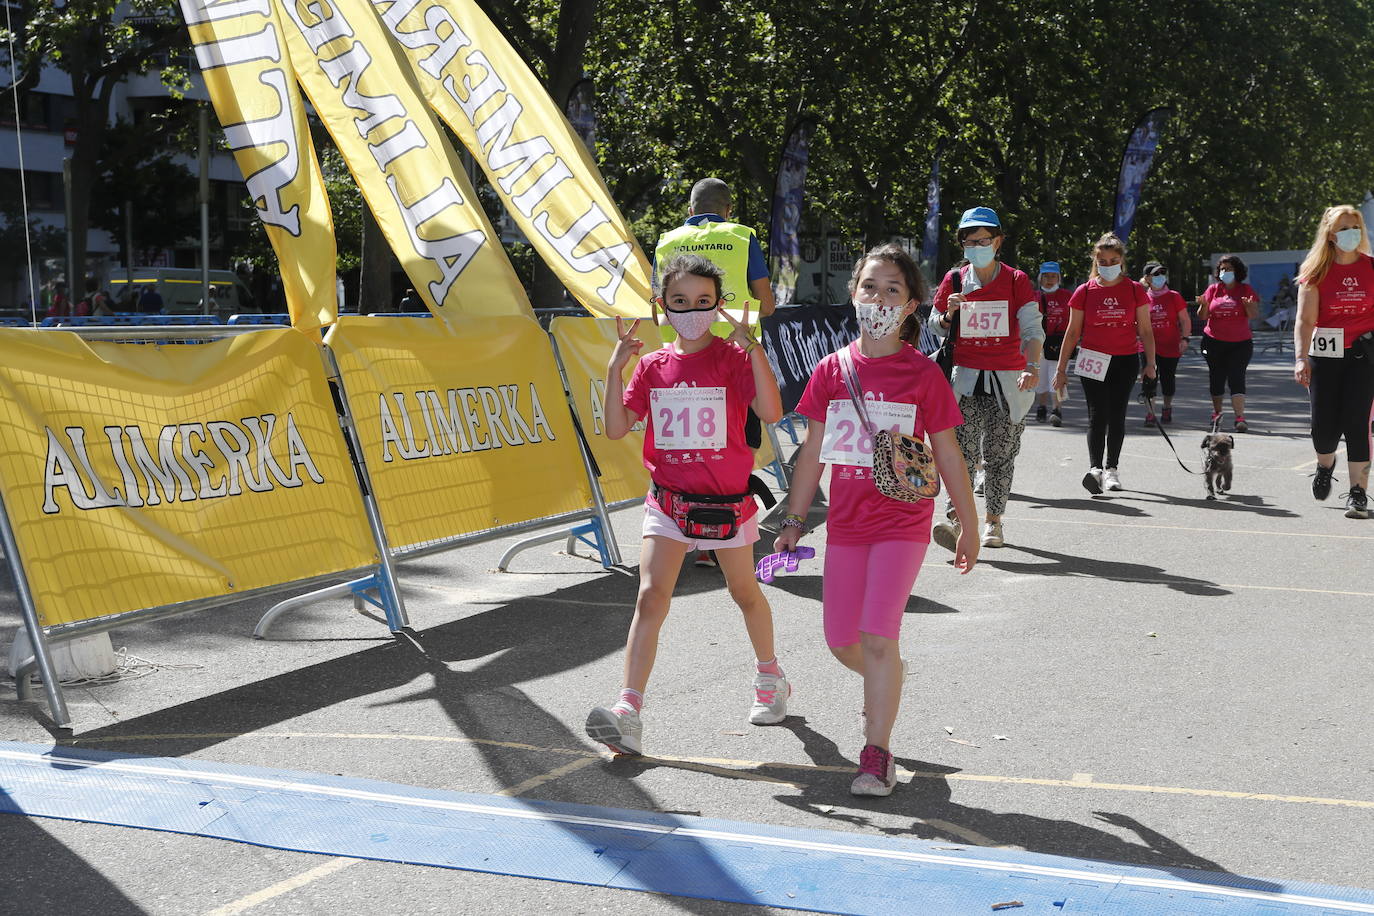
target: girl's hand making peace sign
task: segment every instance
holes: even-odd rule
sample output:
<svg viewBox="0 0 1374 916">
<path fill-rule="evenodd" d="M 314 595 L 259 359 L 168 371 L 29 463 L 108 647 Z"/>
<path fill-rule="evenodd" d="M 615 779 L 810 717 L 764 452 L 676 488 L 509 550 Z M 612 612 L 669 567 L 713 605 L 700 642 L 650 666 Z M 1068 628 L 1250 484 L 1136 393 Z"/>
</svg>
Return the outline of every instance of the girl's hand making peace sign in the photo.
<svg viewBox="0 0 1374 916">
<path fill-rule="evenodd" d="M 717 311 L 732 327 L 732 333 L 728 339 L 747 350 L 751 344 L 757 345 L 757 341 L 752 335 L 749 324 L 749 305 L 747 300 L 744 305 L 742 321 L 737 321 L 727 312 L 723 306 L 717 305 Z"/>
<path fill-rule="evenodd" d="M 622 317 L 616 316 L 616 333 L 618 341 L 610 357 L 610 368 L 612 372 L 617 373 L 621 372 L 631 359 L 637 356 L 644 345 L 643 341 L 634 335 L 642 319 L 635 319 L 627 331 L 624 327 Z"/>
</svg>

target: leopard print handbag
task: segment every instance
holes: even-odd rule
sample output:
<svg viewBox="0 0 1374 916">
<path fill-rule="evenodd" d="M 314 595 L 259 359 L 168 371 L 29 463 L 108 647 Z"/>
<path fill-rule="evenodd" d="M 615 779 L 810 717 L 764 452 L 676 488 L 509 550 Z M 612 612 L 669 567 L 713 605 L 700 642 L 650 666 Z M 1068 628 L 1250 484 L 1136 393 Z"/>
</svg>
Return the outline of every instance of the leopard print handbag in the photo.
<svg viewBox="0 0 1374 916">
<path fill-rule="evenodd" d="M 922 440 L 902 433 L 883 429 L 875 430 L 869 417 L 848 344 L 838 352 L 842 371 L 850 398 L 860 419 L 873 442 L 873 480 L 878 491 L 888 498 L 913 503 L 936 497 L 942 488 L 932 452 Z"/>
</svg>

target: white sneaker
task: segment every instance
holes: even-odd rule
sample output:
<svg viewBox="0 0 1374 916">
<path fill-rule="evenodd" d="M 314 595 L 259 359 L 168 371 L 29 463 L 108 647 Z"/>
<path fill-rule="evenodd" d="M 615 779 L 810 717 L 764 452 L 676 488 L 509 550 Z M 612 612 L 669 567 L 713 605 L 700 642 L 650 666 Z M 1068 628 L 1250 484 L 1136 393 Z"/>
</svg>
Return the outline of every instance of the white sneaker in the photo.
<svg viewBox="0 0 1374 916">
<path fill-rule="evenodd" d="M 949 519 L 934 526 L 932 530 L 932 540 L 938 545 L 952 552 L 956 552 L 958 540 L 961 532 L 961 527 L 958 521 L 953 519 Z"/>
<path fill-rule="evenodd" d="M 756 672 L 753 684 L 754 690 L 754 699 L 749 718 L 750 723 L 757 725 L 767 725 L 778 724 L 786 718 L 787 701 L 791 693 L 790 683 L 785 676 L 760 672 Z"/>
<path fill-rule="evenodd" d="M 978 495 L 982 495 L 984 492 L 986 477 L 986 473 L 984 469 L 978 469 L 975 473 L 973 481 L 973 492 Z"/>
<path fill-rule="evenodd" d="M 611 707 L 597 707 L 592 710 L 587 719 L 585 729 L 588 736 L 620 754 L 637 755 L 642 754 L 642 725 L 639 713 L 632 708 L 618 703 Z"/>
<path fill-rule="evenodd" d="M 1004 546 L 1003 529 L 1001 521 L 997 522 L 987 522 L 984 527 L 981 543 L 983 547 L 988 547 L 999 548 Z"/>
<path fill-rule="evenodd" d="M 1106 468 L 1102 474 L 1103 483 L 1107 491 L 1121 491 L 1124 489 L 1120 481 L 1118 469 L 1114 468 Z"/>
<path fill-rule="evenodd" d="M 1104 473 L 1102 469 L 1098 468 L 1091 468 L 1084 476 L 1082 480 L 1082 484 L 1091 494 L 1096 495 L 1103 493 L 1103 481 Z"/>
</svg>

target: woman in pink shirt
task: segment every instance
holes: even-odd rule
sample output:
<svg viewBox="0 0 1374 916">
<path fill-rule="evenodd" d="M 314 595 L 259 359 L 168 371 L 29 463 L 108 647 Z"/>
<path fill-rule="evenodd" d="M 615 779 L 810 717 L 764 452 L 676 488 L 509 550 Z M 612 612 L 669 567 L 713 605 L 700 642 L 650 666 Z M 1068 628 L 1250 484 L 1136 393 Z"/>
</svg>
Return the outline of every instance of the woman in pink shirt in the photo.
<svg viewBox="0 0 1374 916">
<path fill-rule="evenodd" d="M 1125 274 L 1125 244 L 1115 235 L 1107 232 L 1095 243 L 1089 281 L 1077 288 L 1070 300 L 1070 318 L 1057 365 L 1054 386 L 1057 391 L 1066 388 L 1069 357 L 1076 346 L 1081 348 L 1075 362 L 1075 373 L 1079 376 L 1089 411 L 1088 445 L 1090 466 L 1081 483 L 1091 494 L 1122 490 L 1118 466 L 1126 428 L 1126 417 L 1131 393 L 1139 372 L 1150 378 L 1156 377 L 1155 346 L 1146 291 Z M 1137 337 L 1144 348 L 1144 363 L 1137 354 Z"/>
<path fill-rule="evenodd" d="M 876 488 L 872 474 L 873 446 L 858 417 L 844 378 L 842 355 L 846 350 L 874 426 L 891 428 L 928 441 L 961 525 L 954 565 L 966 574 L 975 564 L 980 546 L 975 526 L 977 511 L 963 455 L 953 429 L 963 420 L 951 387 L 936 364 L 907 343 L 917 332 L 914 310 L 926 291 L 920 270 L 907 252 L 894 244 L 872 250 L 857 262 L 849 285 L 862 333 L 857 341 L 821 360 L 812 374 L 797 410 L 808 418 L 807 435 L 797 455 L 783 526 L 774 544 L 777 551 L 793 551 L 804 531 L 804 520 L 827 463 L 831 469 L 823 589 L 824 632 L 829 649 L 842 664 L 863 676 L 865 743 L 851 791 L 854 795 L 887 796 L 895 784 L 895 766 L 889 746 L 907 666 L 899 654 L 899 637 L 903 614 L 929 543 L 934 499 L 908 503 L 885 496 Z"/>
<path fill-rule="evenodd" d="M 1156 347 L 1156 359 L 1160 391 L 1163 397 L 1163 409 L 1158 419 L 1152 411 L 1147 413 L 1145 426 L 1153 426 L 1157 423 L 1172 424 L 1172 405 L 1176 387 L 1177 366 L 1188 345 L 1192 327 L 1186 301 L 1180 294 L 1169 288 L 1166 267 L 1152 260 L 1144 268 L 1142 283 L 1147 290 L 1151 321 Z M 1143 361 L 1143 342 L 1139 347 Z"/>
<path fill-rule="evenodd" d="M 1361 212 L 1352 206 L 1335 206 L 1324 211 L 1312 248 L 1300 268 L 1298 306 L 1294 335 L 1296 358 L 1294 380 L 1310 389 L 1311 409 L 1310 432 L 1318 464 L 1311 490 L 1317 500 L 1329 497 L 1340 439 L 1345 438 L 1350 484 L 1347 496 L 1346 518 L 1368 519 L 1367 490 L 1371 453 L 1369 423 L 1374 396 L 1374 261 Z"/>
<path fill-rule="evenodd" d="M 791 688 L 776 660 L 771 609 L 754 576 L 753 544 L 758 538 L 758 526 L 750 483 L 754 455 L 743 434 L 749 408 L 768 424 L 782 418 L 781 394 L 762 346 L 750 335 L 747 312 L 739 322 L 722 309 L 722 269 L 697 255 L 679 255 L 663 265 L 661 306 L 678 337 L 675 342 L 645 356 L 636 365 L 628 388 L 623 388 L 622 371 L 644 343 L 633 336 L 638 320 L 626 332 L 617 318 L 618 342 L 609 360 L 605 398 L 605 432 L 609 439 L 621 439 L 640 418 L 647 420 L 643 457 L 653 482 L 645 506 L 639 592 L 627 640 L 622 691 L 613 706 L 594 708 L 586 721 L 586 734 L 619 753 L 641 754 L 643 695 L 656 657 L 657 643 L 684 558 L 690 548 L 714 549 L 731 595 L 743 614 L 745 627 L 757 658 L 750 723 L 762 725 L 782 722 Z M 734 326 L 728 343 L 709 332 L 718 314 Z"/>
<path fill-rule="evenodd" d="M 1245 416 L 1246 370 L 1254 352 L 1250 321 L 1259 315 L 1259 299 L 1255 290 L 1246 283 L 1248 268 L 1238 256 L 1228 254 L 1219 259 L 1217 266 L 1217 281 L 1208 287 L 1198 299 L 1198 318 L 1207 322 L 1203 330 L 1200 348 L 1209 366 L 1209 384 L 1213 410 L 1211 421 L 1213 428 L 1220 423 L 1224 390 L 1230 389 L 1235 431 L 1244 432 L 1248 427 Z"/>
</svg>

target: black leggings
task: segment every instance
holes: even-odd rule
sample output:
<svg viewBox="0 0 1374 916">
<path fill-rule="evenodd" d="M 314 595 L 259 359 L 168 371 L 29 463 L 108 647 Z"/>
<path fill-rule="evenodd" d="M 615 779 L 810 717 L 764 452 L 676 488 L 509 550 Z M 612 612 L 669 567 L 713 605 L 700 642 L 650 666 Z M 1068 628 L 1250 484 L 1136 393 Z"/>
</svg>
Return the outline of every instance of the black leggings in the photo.
<svg viewBox="0 0 1374 916">
<path fill-rule="evenodd" d="M 1374 364 L 1357 347 L 1346 349 L 1343 359 L 1313 358 L 1311 362 L 1310 394 L 1311 404 L 1311 440 L 1317 454 L 1330 454 L 1336 451 L 1341 438 L 1345 437 L 1348 462 L 1365 462 L 1370 460 L 1370 423 L 1371 405 L 1374 401 Z"/>
<path fill-rule="evenodd" d="M 1176 381 L 1177 367 L 1182 357 L 1174 357 L 1156 356 L 1157 377 L 1159 384 L 1159 389 L 1164 398 L 1172 399 L 1176 391 Z M 1139 357 L 1140 367 L 1142 371 L 1146 361 L 1146 355 L 1141 353 Z"/>
<path fill-rule="evenodd" d="M 1113 355 L 1105 377 L 1102 381 L 1085 378 L 1080 379 L 1088 410 L 1089 423 L 1088 448 L 1091 468 L 1117 468 L 1125 434 L 1127 409 L 1140 366 L 1137 354 Z M 1107 462 L 1103 462 L 1105 448 Z"/>
<path fill-rule="evenodd" d="M 1244 395 L 1246 391 L 1246 371 L 1253 354 L 1253 340 L 1235 341 L 1221 341 L 1203 333 L 1201 349 L 1209 368 L 1209 389 L 1212 397 L 1221 397 L 1229 385 L 1231 396 Z"/>
</svg>

